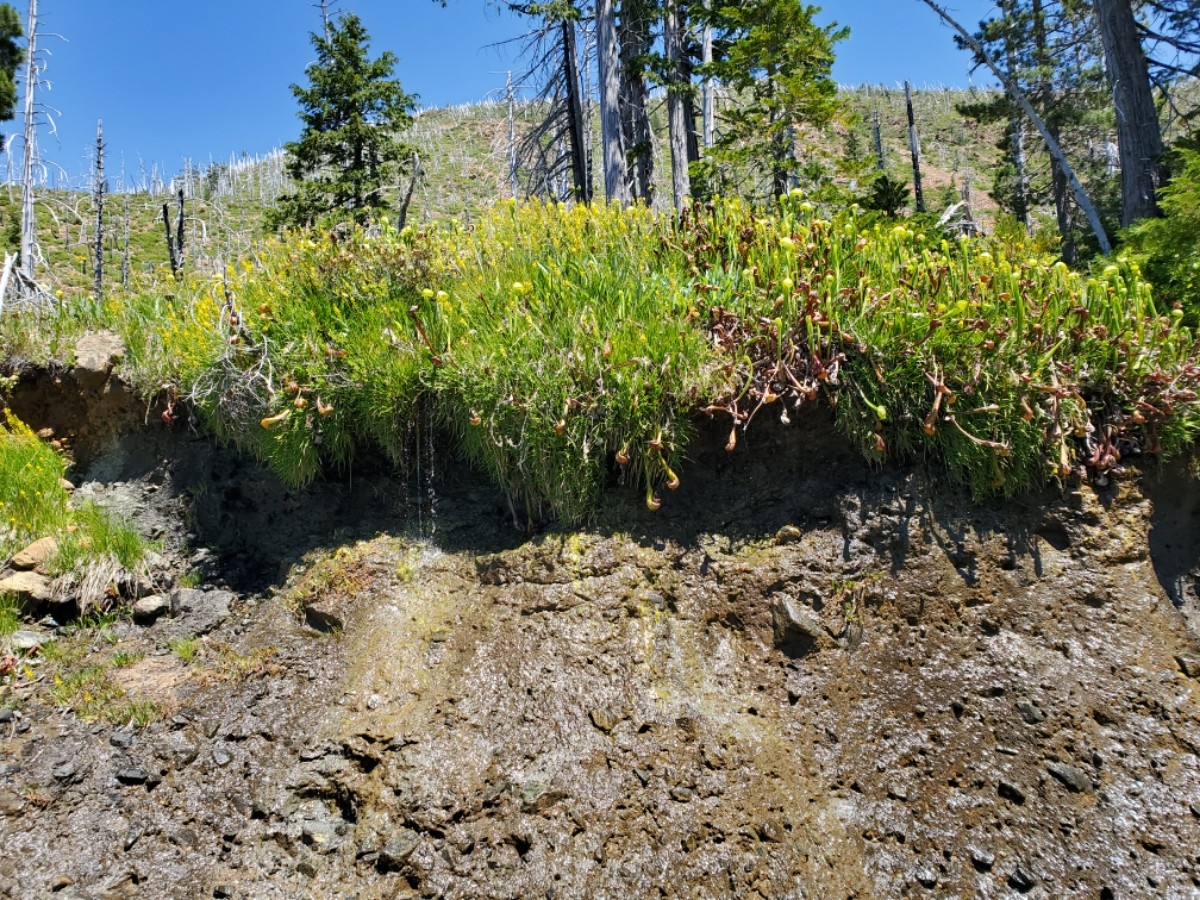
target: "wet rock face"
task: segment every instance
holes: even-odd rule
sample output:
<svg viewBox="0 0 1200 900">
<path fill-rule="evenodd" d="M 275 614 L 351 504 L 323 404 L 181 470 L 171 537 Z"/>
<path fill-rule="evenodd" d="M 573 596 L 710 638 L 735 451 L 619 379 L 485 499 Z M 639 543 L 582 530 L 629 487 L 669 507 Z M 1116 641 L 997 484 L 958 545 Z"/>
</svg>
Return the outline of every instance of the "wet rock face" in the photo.
<svg viewBox="0 0 1200 900">
<path fill-rule="evenodd" d="M 543 535 L 511 550 L 502 514 L 489 537 L 473 515 L 441 523 L 438 546 L 381 535 L 295 568 L 280 594 L 253 603 L 212 590 L 164 596 L 158 619 L 145 618 L 145 639 L 216 609 L 206 640 L 236 660 L 271 651 L 271 666 L 240 675 L 215 668 L 173 685 L 173 708 L 146 729 L 85 725 L 31 702 L 0 724 L 0 896 L 41 896 L 380 897 L 1191 897 L 1200 886 L 1200 647 L 1158 579 L 1165 510 L 1128 485 L 1099 496 L 1086 488 L 1004 509 L 982 509 L 909 473 L 868 473 L 833 450 L 801 463 L 769 444 L 760 450 L 773 482 L 740 457 L 698 455 L 699 484 L 656 518 L 617 512 L 586 533 Z"/>
</svg>

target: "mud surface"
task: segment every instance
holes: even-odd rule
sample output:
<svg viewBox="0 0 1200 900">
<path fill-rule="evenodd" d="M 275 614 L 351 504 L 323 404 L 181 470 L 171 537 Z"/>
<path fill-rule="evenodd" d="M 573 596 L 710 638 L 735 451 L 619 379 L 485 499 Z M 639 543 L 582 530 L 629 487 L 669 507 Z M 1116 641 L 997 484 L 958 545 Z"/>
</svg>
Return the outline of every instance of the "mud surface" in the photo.
<svg viewBox="0 0 1200 900">
<path fill-rule="evenodd" d="M 160 706 L 160 720 L 141 728 L 80 720 L 50 704 L 39 687 L 0 700 L 16 709 L 0 727 L 0 896 L 320 898 L 1163 897 L 1200 897 L 1200 693 L 1196 595 L 1200 494 L 1182 468 L 1098 492 L 1086 485 L 1004 506 L 979 506 L 919 471 L 871 471 L 843 447 L 827 422 L 811 418 L 786 430 L 762 429 L 732 456 L 712 434 L 699 439 L 682 488 L 655 517 L 640 510 L 633 492 L 617 488 L 593 528 L 528 536 L 514 531 L 504 502 L 475 475 L 443 460 L 406 480 L 368 474 L 298 492 L 180 427 L 130 435 L 79 473 L 80 491 L 122 509 L 164 542 L 164 565 L 177 582 L 173 611 L 149 625 L 122 620 L 89 649 L 97 659 L 118 649 L 145 655 L 113 676 Z M 194 634 L 200 651 L 186 662 L 167 646 Z"/>
</svg>

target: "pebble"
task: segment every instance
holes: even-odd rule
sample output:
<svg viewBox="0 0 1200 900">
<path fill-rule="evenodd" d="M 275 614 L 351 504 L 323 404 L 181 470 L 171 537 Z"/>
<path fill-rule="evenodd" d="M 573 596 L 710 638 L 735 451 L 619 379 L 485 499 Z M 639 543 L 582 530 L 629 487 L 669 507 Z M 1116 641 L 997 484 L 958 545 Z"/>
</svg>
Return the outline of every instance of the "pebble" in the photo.
<svg viewBox="0 0 1200 900">
<path fill-rule="evenodd" d="M 127 749 L 133 745 L 135 736 L 132 730 L 122 729 L 117 729 L 110 735 L 109 742 L 111 746 L 123 749 Z"/>
<path fill-rule="evenodd" d="M 128 785 L 140 785 L 146 783 L 149 777 L 147 772 L 139 766 L 127 766 L 117 771 L 116 776 L 117 780 L 123 784 Z"/>
<path fill-rule="evenodd" d="M 1013 870 L 1013 872 L 1008 881 L 1009 885 L 1018 891 L 1024 893 L 1030 891 L 1037 883 L 1035 878 L 1019 866 Z"/>
<path fill-rule="evenodd" d="M 214 749 L 212 754 L 213 760 L 219 767 L 225 767 L 232 761 L 233 757 L 231 753 L 226 748 L 218 746 Z"/>
<path fill-rule="evenodd" d="M 1028 700 L 1021 700 L 1016 703 L 1016 708 L 1025 722 L 1030 725 L 1037 724 L 1045 720 L 1046 714 L 1036 705 Z"/>
<path fill-rule="evenodd" d="M 1196 678 L 1200 679 L 1200 654 L 1192 653 L 1180 653 L 1175 658 L 1177 663 L 1184 674 L 1191 678 Z"/>
<path fill-rule="evenodd" d="M 921 866 L 915 873 L 915 877 L 919 884 L 928 889 L 934 888 L 938 883 L 938 878 L 936 872 L 928 866 Z"/>
<path fill-rule="evenodd" d="M 988 871 L 993 867 L 995 860 L 994 854 L 971 844 L 968 848 L 974 866 L 981 871 Z"/>
<path fill-rule="evenodd" d="M 8 707 L 0 708 L 0 724 L 6 724 L 12 721 L 14 717 L 14 710 Z"/>
<path fill-rule="evenodd" d="M 1003 798 L 1020 805 L 1025 803 L 1026 795 L 1022 788 L 1014 783 L 1006 780 L 1000 780 L 998 787 L 998 794 Z"/>
<path fill-rule="evenodd" d="M 1090 792 L 1092 788 L 1091 781 L 1084 772 L 1073 766 L 1061 763 L 1049 763 L 1046 770 L 1071 791 L 1077 793 Z"/>
<path fill-rule="evenodd" d="M 618 720 L 610 711 L 600 708 L 592 709 L 589 715 L 596 728 L 606 733 L 611 732 L 615 727 Z"/>
<path fill-rule="evenodd" d="M 52 771 L 52 775 L 56 781 L 63 782 L 69 781 L 76 775 L 78 768 L 75 760 L 65 760 L 54 767 Z"/>
</svg>

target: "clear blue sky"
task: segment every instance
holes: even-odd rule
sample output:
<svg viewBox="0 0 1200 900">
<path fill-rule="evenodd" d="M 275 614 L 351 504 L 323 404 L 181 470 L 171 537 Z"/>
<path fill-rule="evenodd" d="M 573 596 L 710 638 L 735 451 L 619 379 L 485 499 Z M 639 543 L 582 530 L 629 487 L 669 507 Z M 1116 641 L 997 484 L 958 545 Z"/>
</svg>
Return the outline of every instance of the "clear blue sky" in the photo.
<svg viewBox="0 0 1200 900">
<path fill-rule="evenodd" d="M 59 33 L 65 40 L 46 35 L 41 44 L 49 52 L 45 77 L 53 87 L 40 98 L 58 110 L 56 139 L 44 126 L 40 138 L 45 156 L 76 176 L 84 170 L 99 118 L 103 120 L 109 149 L 108 170 L 114 178 L 122 163 L 132 175 L 142 161 L 176 172 L 185 156 L 203 165 L 239 152 L 262 153 L 298 136 L 299 126 L 288 85 L 302 80 L 304 67 L 313 57 L 307 34 L 320 26 L 313 0 L 211 0 L 150 3 L 145 0 L 39 0 L 43 31 Z M 450 0 L 446 9 L 431 0 L 341 0 L 340 9 L 358 12 L 372 35 L 372 50 L 392 49 L 400 59 L 397 73 L 405 89 L 418 94 L 422 105 L 435 106 L 473 101 L 504 87 L 504 69 L 520 67 L 513 50 L 489 46 L 523 33 L 522 20 L 498 11 L 490 0 Z M 968 57 L 954 48 L 950 32 L 920 0 L 815 0 L 824 7 L 823 20 L 851 26 L 851 38 L 839 46 L 835 77 L 843 83 L 894 83 L 909 77 L 915 84 L 967 85 Z M 974 24 L 993 7 L 987 0 L 948 0 L 963 22 Z M 25 17 L 26 0 L 9 0 Z M 0 127 L 9 134 L 19 126 L 11 121 Z"/>
</svg>

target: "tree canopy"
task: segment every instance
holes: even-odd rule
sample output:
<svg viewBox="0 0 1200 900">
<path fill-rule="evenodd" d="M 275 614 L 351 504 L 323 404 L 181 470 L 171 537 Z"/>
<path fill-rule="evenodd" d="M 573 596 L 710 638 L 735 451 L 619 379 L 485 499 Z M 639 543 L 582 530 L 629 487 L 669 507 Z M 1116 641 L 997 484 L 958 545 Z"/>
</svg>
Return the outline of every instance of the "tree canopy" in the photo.
<svg viewBox="0 0 1200 900">
<path fill-rule="evenodd" d="M 411 122 L 416 96 L 406 93 L 393 75 L 397 58 L 389 51 L 372 60 L 369 55 L 369 35 L 358 16 L 348 12 L 331 24 L 327 37 L 314 33 L 310 36 L 318 57 L 306 70 L 308 86 L 292 85 L 304 129 L 299 141 L 288 143 L 288 174 L 298 183 L 295 192 L 284 197 L 271 224 L 310 225 L 324 217 L 362 222 L 388 202 L 385 192 L 412 154 L 399 135 Z"/>
</svg>

